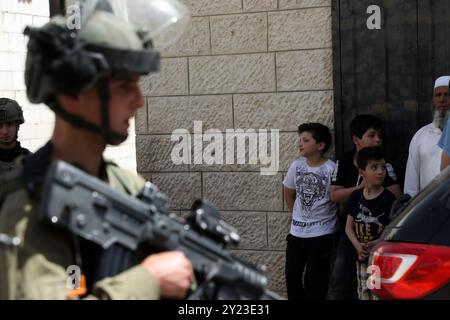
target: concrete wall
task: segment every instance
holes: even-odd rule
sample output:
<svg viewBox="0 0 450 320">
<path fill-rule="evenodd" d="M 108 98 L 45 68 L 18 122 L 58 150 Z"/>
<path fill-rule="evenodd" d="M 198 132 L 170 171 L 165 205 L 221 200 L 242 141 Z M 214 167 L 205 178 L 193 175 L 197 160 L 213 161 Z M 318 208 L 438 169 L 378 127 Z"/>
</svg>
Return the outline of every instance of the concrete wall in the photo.
<svg viewBox="0 0 450 320">
<path fill-rule="evenodd" d="M 309 121 L 318 121 L 333 127 L 332 57 L 331 28 L 331 0 L 183 0 L 192 10 L 193 18 L 191 27 L 177 45 L 164 50 L 161 73 L 144 77 L 141 82 L 142 91 L 147 98 L 147 105 L 138 115 L 136 121 L 137 168 L 139 172 L 159 185 L 172 199 L 172 209 L 182 215 L 188 211 L 194 199 L 202 197 L 214 203 L 221 211 L 225 220 L 237 227 L 243 239 L 236 251 L 237 255 L 254 262 L 268 265 L 269 289 L 285 293 L 284 265 L 285 261 L 285 238 L 289 230 L 289 214 L 286 210 L 282 192 L 282 180 L 291 161 L 297 156 L 297 125 Z M 223 132 L 227 129 L 280 129 L 280 171 L 273 175 L 262 176 L 259 171 L 261 165 L 236 165 L 174 164 L 170 158 L 175 143 L 170 140 L 172 131 L 181 127 L 192 133 L 194 121 L 203 121 L 203 130 L 215 128 Z"/>
<path fill-rule="evenodd" d="M 19 133 L 19 139 L 22 145 L 32 151 L 36 151 L 40 147 L 50 138 L 54 123 L 54 114 L 43 104 L 37 105 L 31 104 L 26 97 L 24 78 L 24 70 L 27 39 L 22 33 L 26 25 L 41 26 L 49 20 L 49 0 L 0 0 L 0 97 L 15 99 L 24 109 L 25 124 L 21 126 Z M 122 166 L 132 171 L 136 171 L 134 120 L 130 124 L 130 135 L 126 142 L 118 147 L 107 147 L 105 155 L 108 159 L 112 159 Z"/>
</svg>

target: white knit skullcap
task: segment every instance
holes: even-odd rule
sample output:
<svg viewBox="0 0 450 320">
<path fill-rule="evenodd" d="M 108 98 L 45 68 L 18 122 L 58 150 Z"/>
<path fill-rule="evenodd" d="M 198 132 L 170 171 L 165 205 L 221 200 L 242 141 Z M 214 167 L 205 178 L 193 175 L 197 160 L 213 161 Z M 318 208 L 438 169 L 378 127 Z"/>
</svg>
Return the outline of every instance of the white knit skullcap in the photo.
<svg viewBox="0 0 450 320">
<path fill-rule="evenodd" d="M 450 76 L 442 76 L 438 78 L 437 78 L 435 82 L 434 89 L 438 88 L 436 87 L 449 86 Z"/>
</svg>

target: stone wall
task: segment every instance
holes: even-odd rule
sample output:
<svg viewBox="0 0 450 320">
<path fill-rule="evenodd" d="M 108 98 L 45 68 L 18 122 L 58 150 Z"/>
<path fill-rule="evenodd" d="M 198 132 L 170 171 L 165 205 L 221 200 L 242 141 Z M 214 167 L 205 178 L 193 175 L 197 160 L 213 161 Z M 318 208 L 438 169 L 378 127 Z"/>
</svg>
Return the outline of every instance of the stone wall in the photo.
<svg viewBox="0 0 450 320">
<path fill-rule="evenodd" d="M 297 125 L 309 121 L 318 121 L 333 127 L 332 55 L 331 30 L 331 0 L 183 0 L 193 13 L 192 23 L 181 42 L 163 51 L 161 73 L 144 77 L 141 82 L 142 91 L 147 98 L 147 106 L 139 112 L 136 121 L 137 170 L 156 184 L 173 199 L 171 205 L 174 211 L 184 215 L 188 211 L 194 199 L 202 197 L 210 201 L 220 209 L 224 218 L 238 229 L 242 237 L 241 243 L 235 251 L 238 256 L 268 266 L 269 289 L 285 294 L 284 264 L 285 260 L 285 238 L 289 230 L 289 214 L 283 200 L 282 180 L 291 161 L 297 156 Z M 172 131 L 182 128 L 193 134 L 194 121 L 202 121 L 203 131 L 214 128 L 224 133 L 226 129 L 279 129 L 280 170 L 272 175 L 260 175 L 260 164 L 242 164 L 208 165 L 203 163 L 175 165 L 170 156 L 176 142 L 171 141 Z"/>
</svg>

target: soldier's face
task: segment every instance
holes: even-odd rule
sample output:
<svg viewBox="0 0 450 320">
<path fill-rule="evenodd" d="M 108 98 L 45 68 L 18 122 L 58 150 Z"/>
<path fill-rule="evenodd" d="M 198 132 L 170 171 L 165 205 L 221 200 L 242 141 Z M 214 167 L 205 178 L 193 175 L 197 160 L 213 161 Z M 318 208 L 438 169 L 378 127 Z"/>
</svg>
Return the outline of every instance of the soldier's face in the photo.
<svg viewBox="0 0 450 320">
<path fill-rule="evenodd" d="M 118 80 L 110 80 L 109 86 L 110 90 L 110 126 L 112 130 L 124 134 L 128 132 L 130 118 L 134 117 L 138 109 L 144 105 L 144 100 L 138 85 L 139 77 L 138 75 L 131 75 L 126 78 Z"/>
<path fill-rule="evenodd" d="M 118 133 L 127 134 L 129 126 L 129 121 L 136 113 L 137 109 L 143 106 L 144 102 L 142 95 L 138 86 L 139 75 L 131 75 L 127 77 L 119 79 L 110 79 L 108 83 L 109 87 L 109 128 Z M 92 89 L 81 93 L 77 99 L 76 110 L 69 110 L 69 112 L 77 114 L 87 121 L 102 126 L 102 118 L 100 93 L 97 87 Z"/>
<path fill-rule="evenodd" d="M 17 138 L 17 127 L 15 122 L 14 121 L 10 121 L 8 122 L 0 123 L 0 146 L 3 147 L 8 147 L 14 144 Z"/>
</svg>

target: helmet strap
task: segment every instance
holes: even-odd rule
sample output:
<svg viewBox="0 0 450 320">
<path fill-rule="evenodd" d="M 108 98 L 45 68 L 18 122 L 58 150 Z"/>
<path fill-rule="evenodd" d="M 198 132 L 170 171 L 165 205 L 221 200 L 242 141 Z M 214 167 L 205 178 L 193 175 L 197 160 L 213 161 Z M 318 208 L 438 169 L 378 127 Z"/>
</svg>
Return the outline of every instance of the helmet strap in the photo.
<svg viewBox="0 0 450 320">
<path fill-rule="evenodd" d="M 109 107 L 110 95 L 107 78 L 102 77 L 99 81 L 99 86 L 98 84 L 101 110 L 101 119 L 102 127 L 105 128 L 110 128 L 109 123 Z"/>
<path fill-rule="evenodd" d="M 49 102 L 47 103 L 51 110 L 55 112 L 62 119 L 76 127 L 84 129 L 101 135 L 105 139 L 106 143 L 111 144 L 118 144 L 126 140 L 128 136 L 127 134 L 123 134 L 113 131 L 109 126 L 109 89 L 107 86 L 107 80 L 100 80 L 100 101 L 102 117 L 102 125 L 98 125 L 88 121 L 81 117 L 70 113 L 65 110 L 66 109 L 61 108 L 57 102 Z M 102 82 L 106 82 L 106 86 Z"/>
</svg>

